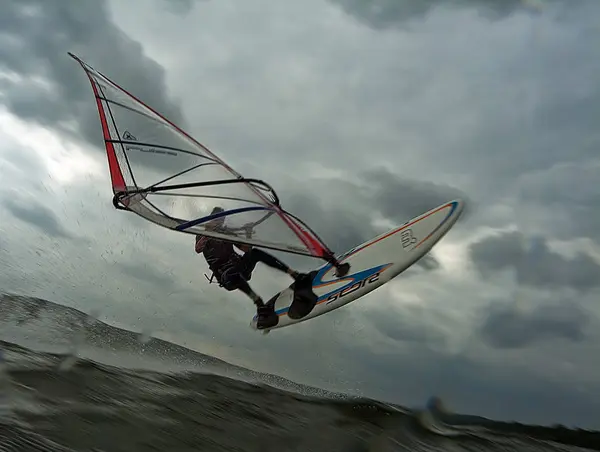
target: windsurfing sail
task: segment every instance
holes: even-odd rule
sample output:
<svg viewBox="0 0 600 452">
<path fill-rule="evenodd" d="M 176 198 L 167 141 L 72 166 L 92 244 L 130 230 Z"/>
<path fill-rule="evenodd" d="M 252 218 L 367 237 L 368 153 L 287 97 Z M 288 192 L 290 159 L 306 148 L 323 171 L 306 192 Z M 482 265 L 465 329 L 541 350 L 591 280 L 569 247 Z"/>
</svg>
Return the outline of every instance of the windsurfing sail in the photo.
<svg viewBox="0 0 600 452">
<path fill-rule="evenodd" d="M 245 178 L 175 124 L 73 54 L 68 54 L 78 62 L 87 74 L 95 97 L 106 150 L 114 197 L 113 202 L 116 208 L 130 211 L 160 226 L 184 233 L 211 236 L 226 240 L 320 258 L 334 263 L 333 254 L 319 237 L 302 221 L 282 208 L 276 193 L 271 186 L 261 180 Z M 211 229 L 211 220 L 224 216 L 226 232 Z M 210 214 L 216 206 L 222 208 L 221 212 Z"/>
</svg>

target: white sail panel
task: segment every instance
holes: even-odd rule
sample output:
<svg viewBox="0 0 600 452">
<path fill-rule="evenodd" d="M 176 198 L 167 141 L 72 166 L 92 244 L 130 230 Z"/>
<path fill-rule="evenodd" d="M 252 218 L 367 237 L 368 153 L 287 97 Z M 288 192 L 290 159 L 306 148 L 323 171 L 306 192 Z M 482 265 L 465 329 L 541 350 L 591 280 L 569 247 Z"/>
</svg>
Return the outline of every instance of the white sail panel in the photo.
<svg viewBox="0 0 600 452">
<path fill-rule="evenodd" d="M 310 228 L 282 208 L 274 190 L 263 181 L 245 178 L 184 131 L 111 80 L 74 55 L 70 54 L 82 66 L 89 78 L 96 100 L 109 164 L 115 207 L 131 211 L 161 226 L 184 233 L 208 235 L 238 242 L 328 259 L 332 258 L 332 253 Z M 223 216 L 226 233 L 211 230 L 211 220 Z M 222 209 L 221 213 L 212 214 L 217 207 Z"/>
</svg>

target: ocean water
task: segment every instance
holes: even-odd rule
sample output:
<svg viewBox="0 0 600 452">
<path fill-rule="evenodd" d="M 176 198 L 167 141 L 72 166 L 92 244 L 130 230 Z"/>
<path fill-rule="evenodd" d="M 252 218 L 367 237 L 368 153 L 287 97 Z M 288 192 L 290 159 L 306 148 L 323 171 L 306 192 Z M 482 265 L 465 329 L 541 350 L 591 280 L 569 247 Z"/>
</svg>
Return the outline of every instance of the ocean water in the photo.
<svg viewBox="0 0 600 452">
<path fill-rule="evenodd" d="M 359 399 L 312 389 L 282 378 L 251 371 L 161 340 L 148 338 L 95 321 L 79 311 L 39 299 L 4 295 L 0 297 L 0 451 L 249 451 L 274 452 L 297 451 L 339 452 L 379 451 L 568 451 L 600 450 L 600 433 L 505 423 L 445 412 L 436 399 L 421 411 L 367 399 Z M 173 356 L 178 365 L 160 364 L 158 357 Z"/>
</svg>

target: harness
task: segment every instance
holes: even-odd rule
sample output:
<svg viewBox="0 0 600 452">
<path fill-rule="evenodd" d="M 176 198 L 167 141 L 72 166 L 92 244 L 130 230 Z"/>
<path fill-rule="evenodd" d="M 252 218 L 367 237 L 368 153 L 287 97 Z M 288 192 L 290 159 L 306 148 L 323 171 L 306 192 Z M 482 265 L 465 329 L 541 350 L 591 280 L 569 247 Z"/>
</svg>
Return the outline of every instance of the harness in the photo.
<svg viewBox="0 0 600 452">
<path fill-rule="evenodd" d="M 204 275 L 210 284 L 214 283 L 218 283 L 219 287 L 224 287 L 224 285 L 221 281 L 229 276 L 228 273 L 240 263 L 241 257 L 232 249 L 227 251 L 228 255 L 226 258 L 220 253 L 224 250 L 215 249 L 211 249 L 210 244 L 211 237 L 199 235 L 196 238 L 196 242 L 195 249 L 197 253 L 203 253 L 211 271 L 210 277 L 206 272 Z M 213 256 L 207 256 L 205 252 L 207 248 L 209 244 L 208 251 L 213 251 Z M 220 263 L 216 271 L 213 269 L 215 265 Z"/>
<path fill-rule="evenodd" d="M 210 279 L 206 272 L 204 275 L 208 281 L 209 284 L 212 284 L 214 282 L 213 280 L 215 276 L 215 274 L 216 273 L 212 272 L 211 273 Z M 216 281 L 215 283 L 218 283 L 219 286 L 222 287 L 222 284 L 220 282 Z"/>
</svg>

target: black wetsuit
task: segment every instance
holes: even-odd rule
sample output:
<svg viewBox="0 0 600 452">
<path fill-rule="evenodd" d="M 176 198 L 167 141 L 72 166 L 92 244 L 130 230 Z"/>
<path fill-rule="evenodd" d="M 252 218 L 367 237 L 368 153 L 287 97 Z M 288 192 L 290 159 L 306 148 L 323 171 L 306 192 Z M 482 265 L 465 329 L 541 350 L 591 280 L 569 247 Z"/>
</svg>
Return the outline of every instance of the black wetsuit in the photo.
<svg viewBox="0 0 600 452">
<path fill-rule="evenodd" d="M 211 270 L 220 281 L 222 275 L 230 268 L 235 267 L 239 268 L 241 261 L 241 256 L 236 253 L 232 243 L 211 238 L 207 239 L 204 246 L 203 254 Z"/>
<path fill-rule="evenodd" d="M 253 248 L 241 256 L 234 249 L 234 245 L 229 242 L 205 236 L 201 239 L 205 241 L 202 251 L 211 271 L 212 271 L 222 287 L 229 291 L 239 289 L 249 294 L 250 288 L 247 282 L 251 279 L 252 272 L 258 262 L 262 262 L 267 265 L 283 272 L 289 272 L 289 267 L 273 256 L 259 249 Z"/>
</svg>

